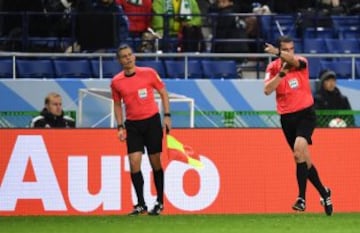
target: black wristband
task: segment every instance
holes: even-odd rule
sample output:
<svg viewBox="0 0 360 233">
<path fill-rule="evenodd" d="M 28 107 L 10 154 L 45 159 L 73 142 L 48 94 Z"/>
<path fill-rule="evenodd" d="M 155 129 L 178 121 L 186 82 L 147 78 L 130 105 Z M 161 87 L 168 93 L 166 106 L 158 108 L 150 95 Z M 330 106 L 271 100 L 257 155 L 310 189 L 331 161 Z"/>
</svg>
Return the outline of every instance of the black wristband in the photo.
<svg viewBox="0 0 360 233">
<path fill-rule="evenodd" d="M 279 57 L 281 56 L 281 51 L 282 50 L 278 49 L 279 51 L 276 56 Z"/>
<path fill-rule="evenodd" d="M 123 129 L 124 129 L 124 125 L 122 124 L 118 124 L 117 127 L 118 130 Z"/>
<path fill-rule="evenodd" d="M 282 78 L 286 75 L 286 73 L 282 71 L 279 72 L 279 77 Z"/>
<path fill-rule="evenodd" d="M 171 113 L 164 113 L 164 117 L 171 117 Z"/>
</svg>

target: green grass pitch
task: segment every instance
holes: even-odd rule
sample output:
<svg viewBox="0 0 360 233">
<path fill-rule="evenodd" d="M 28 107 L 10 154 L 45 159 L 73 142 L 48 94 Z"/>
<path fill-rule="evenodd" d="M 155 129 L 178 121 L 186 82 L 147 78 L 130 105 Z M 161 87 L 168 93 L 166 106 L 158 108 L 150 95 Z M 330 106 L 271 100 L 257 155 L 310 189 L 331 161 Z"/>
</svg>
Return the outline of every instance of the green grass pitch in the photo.
<svg viewBox="0 0 360 233">
<path fill-rule="evenodd" d="M 3 233 L 69 233 L 133 233 L 137 232 L 146 233 L 222 233 L 220 232 L 228 233 L 236 232 L 243 233 L 323 233 L 356 233 L 360 232 L 360 213 L 336 213 L 330 217 L 323 214 L 297 213 L 293 214 L 261 214 L 221 215 L 183 215 L 141 216 L 132 217 L 123 215 L 119 216 L 0 216 L 0 232 Z"/>
</svg>

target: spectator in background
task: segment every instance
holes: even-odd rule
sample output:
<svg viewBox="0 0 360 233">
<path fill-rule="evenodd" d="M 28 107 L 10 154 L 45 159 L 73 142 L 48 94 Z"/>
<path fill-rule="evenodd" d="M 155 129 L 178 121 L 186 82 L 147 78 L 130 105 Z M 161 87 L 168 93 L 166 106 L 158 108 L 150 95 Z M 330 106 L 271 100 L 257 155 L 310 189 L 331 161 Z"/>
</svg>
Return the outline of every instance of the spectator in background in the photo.
<svg viewBox="0 0 360 233">
<path fill-rule="evenodd" d="M 28 24 L 26 34 L 30 36 L 46 36 L 48 32 L 47 21 L 45 17 L 41 14 L 43 11 L 43 5 L 42 0 L 25 1 L 19 0 L 2 0 L 2 11 L 6 12 L 10 12 L 12 14 L 5 14 L 1 16 L 3 22 L 1 36 L 9 38 L 1 43 L 1 50 L 12 51 L 26 51 L 26 43 L 23 43 L 23 33 L 25 33 L 23 30 L 23 17 L 20 16 L 24 12 L 31 12 L 36 14 L 27 15 L 27 20 Z"/>
<path fill-rule="evenodd" d="M 342 94 L 336 85 L 336 74 L 333 70 L 325 69 L 320 72 L 319 76 L 320 84 L 318 89 L 315 94 L 315 108 L 318 110 L 351 110 L 351 106 L 349 102 L 347 97 Z M 354 126 L 354 115 L 321 115 L 321 117 L 318 117 L 317 125 L 321 127 L 328 127 L 329 123 L 332 119 L 339 118 L 345 121 L 347 126 Z"/>
<path fill-rule="evenodd" d="M 218 40 L 228 40 L 245 39 L 247 38 L 245 30 L 245 22 L 240 17 L 236 16 L 228 15 L 231 14 L 237 13 L 234 4 L 233 0 L 217 0 L 217 4 L 215 9 L 213 8 L 218 17 L 213 18 L 214 28 L 215 28 L 214 35 L 215 42 L 212 51 L 216 53 L 245 53 L 249 51 L 247 42 L 227 41 L 215 41 Z"/>
<path fill-rule="evenodd" d="M 119 27 L 118 34 L 119 44 L 124 43 L 126 40 L 128 36 L 129 30 L 129 22 L 127 16 L 126 16 L 122 7 L 116 4 L 114 0 L 97 0 L 94 5 L 93 8 L 94 6 L 95 13 L 98 12 L 102 13 L 105 12 L 112 13 L 116 13 L 118 16 L 117 20 L 118 22 L 117 23 Z"/>
<path fill-rule="evenodd" d="M 93 0 L 73 0 L 69 1 L 72 2 L 72 6 L 76 11 L 81 12 L 87 12 L 91 10 L 92 8 L 92 6 Z"/>
<path fill-rule="evenodd" d="M 44 103 L 44 107 L 39 116 L 37 116 L 33 118 L 30 124 L 31 129 L 32 128 L 75 128 L 75 120 L 69 116 L 65 115 L 62 106 L 62 99 L 60 94 L 54 92 L 50 92 L 45 98 Z"/>
<path fill-rule="evenodd" d="M 204 40 L 204 44 L 205 48 L 204 49 L 208 52 L 212 51 L 211 50 L 211 46 L 212 32 L 209 18 L 207 14 L 208 14 L 210 6 L 216 1 L 214 0 L 197 0 L 198 5 L 201 12 L 202 21 L 202 25 L 201 29 L 202 33 L 202 36 Z"/>
<path fill-rule="evenodd" d="M 72 52 L 86 51 L 106 52 L 119 46 L 120 44 L 125 42 L 128 36 L 129 28 L 128 19 L 121 6 L 116 4 L 114 0 L 94 0 L 93 2 L 90 0 L 78 0 L 79 2 L 75 4 L 76 20 L 76 42 L 67 48 L 65 52 L 69 53 Z"/>
<path fill-rule="evenodd" d="M 122 7 L 127 15 L 129 20 L 129 35 L 131 37 L 127 39 L 129 44 L 129 40 L 133 40 L 134 47 L 136 52 L 156 52 L 157 48 L 155 44 L 156 37 L 148 30 L 151 25 L 152 11 L 152 0 L 116 0 L 116 3 Z M 141 42 L 142 43 L 138 44 L 138 40 L 140 38 Z"/>
<path fill-rule="evenodd" d="M 177 37 L 180 42 L 178 46 L 177 51 L 186 52 L 196 51 L 200 51 L 203 49 L 202 42 L 203 39 L 201 29 L 202 24 L 201 13 L 198 5 L 196 0 L 176 0 L 172 1 L 168 0 L 154 0 L 152 6 L 153 11 L 155 15 L 153 16 L 152 21 L 152 28 L 162 37 L 168 38 L 169 37 Z M 169 41 L 164 41 L 164 44 L 169 44 Z M 171 51 L 175 49 L 170 48 Z"/>
<path fill-rule="evenodd" d="M 347 13 L 347 15 L 359 15 L 360 13 L 360 1 L 358 0 L 342 0 L 341 3 L 344 7 Z"/>
<path fill-rule="evenodd" d="M 50 32 L 50 36 L 54 36 L 61 37 L 65 36 L 67 37 L 71 37 L 71 18 L 70 14 L 73 8 L 73 4 L 76 0 L 42 0 L 43 6 L 43 11 L 45 14 L 50 13 L 60 13 L 58 14 L 48 15 L 49 19 L 49 24 L 48 29 Z"/>
<path fill-rule="evenodd" d="M 139 37 L 143 34 L 142 33 L 147 31 L 148 27 L 150 27 L 152 10 L 152 0 L 116 0 L 116 3 L 122 7 L 124 11 L 128 16 L 129 22 L 129 31 L 130 37 Z"/>
</svg>

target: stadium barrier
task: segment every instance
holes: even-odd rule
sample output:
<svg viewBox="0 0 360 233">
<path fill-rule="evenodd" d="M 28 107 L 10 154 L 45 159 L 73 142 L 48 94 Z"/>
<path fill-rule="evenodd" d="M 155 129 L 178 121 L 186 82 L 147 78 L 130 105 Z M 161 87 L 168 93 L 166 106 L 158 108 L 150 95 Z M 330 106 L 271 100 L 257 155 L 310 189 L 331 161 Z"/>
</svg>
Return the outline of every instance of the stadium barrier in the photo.
<svg viewBox="0 0 360 233">
<path fill-rule="evenodd" d="M 129 167 L 125 144 L 117 140 L 116 129 L 0 129 L 0 216 L 11 215 L 112 215 L 128 213 L 136 201 L 134 192 L 130 182 Z M 192 147 L 199 160 L 203 165 L 203 169 L 196 169 L 188 164 L 172 159 L 167 152 L 166 147 L 162 156 L 165 178 L 165 207 L 164 214 L 234 214 L 257 213 L 292 213 L 291 207 L 297 195 L 295 168 L 293 158 L 280 129 L 172 129 L 171 134 L 184 144 Z M 360 203 L 357 198 L 360 191 L 360 163 L 358 162 L 360 133 L 358 129 L 317 129 L 313 137 L 314 145 L 310 147 L 313 162 L 316 166 L 325 185 L 331 188 L 335 212 L 360 212 Z M 144 192 L 146 202 L 150 208 L 155 199 L 155 189 L 151 184 L 152 173 L 148 160 L 144 158 L 142 166 L 145 183 Z M 322 213 L 323 209 L 319 202 L 319 195 L 309 182 L 307 196 L 307 213 Z"/>
<path fill-rule="evenodd" d="M 266 66 L 266 65 L 275 57 L 265 53 L 162 53 L 160 52 L 156 53 L 134 53 L 139 60 L 143 59 L 145 63 L 147 59 L 152 59 L 159 61 L 163 61 L 167 59 L 176 59 L 183 60 L 185 65 L 184 68 L 184 79 L 188 79 L 189 75 L 189 69 L 188 60 L 200 60 L 204 59 L 207 60 L 211 59 L 216 60 L 223 59 L 234 60 L 243 59 L 251 61 L 255 61 L 255 63 L 250 63 L 250 65 L 246 63 L 238 64 L 239 70 L 242 70 L 240 75 L 242 79 L 262 79 Z M 87 78 L 104 79 L 104 68 L 103 66 L 104 60 L 111 58 L 115 58 L 115 53 L 33 53 L 11 52 L 2 52 L 0 55 L 0 59 L 10 58 L 12 62 L 12 76 L 1 78 L 10 78 L 19 80 L 17 73 L 18 70 L 16 61 L 19 59 L 49 59 L 53 61 L 57 59 L 85 59 L 89 60 L 94 59 L 99 61 L 99 71 L 96 77 L 89 77 Z M 349 73 L 349 77 L 345 77 L 345 79 L 350 79 L 355 80 L 360 74 L 356 74 L 356 62 L 360 57 L 360 53 L 297 53 L 309 59 L 311 58 L 332 59 L 348 60 L 350 67 L 345 73 Z M 32 79 L 54 79 L 52 78 L 45 78 L 41 76 L 37 77 Z M 319 63 L 317 69 L 321 68 Z M 310 78 L 314 79 L 318 76 Z M 165 79 L 169 77 L 161 77 Z M 310 66 L 310 72 L 312 71 Z"/>
<path fill-rule="evenodd" d="M 174 125 L 179 125 L 183 128 L 189 127 L 193 128 L 194 127 L 200 128 L 204 127 L 225 128 L 281 128 L 279 116 L 276 111 L 204 111 L 194 110 L 191 115 L 191 111 L 182 111 L 174 109 L 172 111 Z M 354 127 L 360 127 L 360 111 L 348 110 L 316 110 L 317 118 L 317 127 L 331 127 L 335 128 Z M 0 113 L 0 128 L 25 128 L 29 127 L 30 122 L 33 117 L 39 115 L 39 111 L 5 111 Z M 79 115 L 84 115 L 86 112 L 80 114 L 75 111 L 64 111 L 65 115 L 69 115 L 76 120 Z M 337 119 L 338 117 L 346 122 L 339 122 L 329 125 L 333 119 Z M 113 128 L 108 124 L 101 128 Z M 111 118 L 110 114 L 106 113 L 106 118 Z M 85 128 L 97 128 L 95 125 Z M 91 111 L 90 115 L 94 115 L 95 111 Z M 193 119 L 189 124 L 189 118 Z M 112 124 L 114 128 L 116 126 Z"/>
<path fill-rule="evenodd" d="M 25 128 L 29 127 L 32 119 L 33 118 L 39 115 L 41 113 L 38 111 L 0 111 L 0 128 Z M 76 111 L 64 111 L 64 115 L 68 115 L 74 119 L 75 121 L 76 119 Z"/>
</svg>

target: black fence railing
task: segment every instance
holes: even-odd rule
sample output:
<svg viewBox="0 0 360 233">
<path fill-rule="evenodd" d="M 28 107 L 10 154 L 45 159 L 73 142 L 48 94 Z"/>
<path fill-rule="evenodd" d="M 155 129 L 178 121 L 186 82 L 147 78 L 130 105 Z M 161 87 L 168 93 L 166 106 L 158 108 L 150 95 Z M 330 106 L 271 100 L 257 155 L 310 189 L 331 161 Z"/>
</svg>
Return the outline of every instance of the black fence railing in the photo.
<svg viewBox="0 0 360 233">
<path fill-rule="evenodd" d="M 199 15 L 191 14 L 192 17 L 201 17 L 203 22 L 199 26 L 201 31 L 206 30 L 210 33 L 197 38 L 180 36 L 181 30 L 174 34 L 169 22 L 179 16 L 170 14 L 135 14 L 121 15 L 117 13 L 85 13 L 73 12 L 67 13 L 45 12 L 0 12 L 0 36 L 1 50 L 23 52 L 58 52 L 65 51 L 76 42 L 82 46 L 81 50 L 91 51 L 101 49 L 113 50 L 121 43 L 130 43 L 135 48 L 140 48 L 145 39 L 150 43 L 154 43 L 155 39 L 159 39 L 158 48 L 154 44 L 152 50 L 161 50 L 164 52 L 178 52 L 181 44 L 190 44 L 199 42 L 202 47 L 193 51 L 181 51 L 184 52 L 212 52 L 211 45 L 215 43 L 242 43 L 250 44 L 250 48 L 260 49 L 264 41 L 261 34 L 261 24 L 260 15 L 250 14 L 229 14 L 220 16 L 223 18 L 245 19 L 247 17 L 254 17 L 256 24 L 255 28 L 256 32 L 256 36 L 247 36 L 244 28 L 229 28 L 229 30 L 243 30 L 243 36 L 236 38 L 216 38 L 214 36 L 219 15 L 215 14 L 211 14 Z M 124 28 L 119 18 L 129 17 L 127 16 L 141 16 L 162 17 L 164 23 L 161 29 L 161 38 L 157 38 L 151 30 L 146 32 L 151 32 L 152 36 L 149 38 L 145 38 L 140 34 L 127 31 L 128 27 Z M 241 27 L 245 27 L 244 23 Z M 72 51 L 77 49 L 74 47 Z"/>
<path fill-rule="evenodd" d="M 280 123 L 279 116 L 275 111 L 195 111 L 195 127 L 202 128 L 202 127 L 231 128 L 277 128 L 281 127 Z M 317 118 L 317 127 L 322 128 L 345 128 L 360 127 L 360 111 L 344 110 L 316 110 Z M 31 119 L 40 113 L 36 111 L 5 111 L 0 113 L 0 128 L 24 128 L 29 127 Z M 175 121 L 180 121 L 188 118 L 190 113 L 187 111 L 173 111 L 172 113 Z M 76 119 L 76 111 L 66 111 L 65 114 L 70 116 L 74 119 Z"/>
<path fill-rule="evenodd" d="M 201 36 L 196 38 L 190 29 L 189 36 L 184 36 L 184 31 L 179 30 L 174 35 L 169 22 L 180 16 L 172 14 L 134 14 L 122 15 L 115 13 L 84 13 L 72 12 L 68 13 L 42 12 L 0 12 L 0 50 L 23 52 L 39 52 L 92 51 L 102 49 L 113 51 L 121 43 L 129 43 L 140 52 L 148 52 L 145 48 L 150 42 L 151 46 L 150 53 L 159 50 L 166 52 L 217 52 L 221 53 L 238 52 L 238 48 L 243 46 L 249 48 L 239 51 L 256 52 L 262 52 L 264 42 L 274 43 L 278 36 L 282 34 L 293 36 L 296 49 L 299 53 L 308 53 L 305 40 L 317 38 L 328 39 L 358 39 L 360 35 L 360 16 L 342 16 L 299 14 L 284 15 L 274 14 L 265 15 L 253 14 L 219 14 L 215 13 L 198 15 L 192 14 L 191 17 L 201 17 Z M 134 16 L 141 16 L 162 17 L 164 23 L 161 29 L 153 29 L 155 31 L 162 30 L 160 39 L 149 30 L 151 36 L 147 38 L 138 33 L 132 33 L 124 24 L 125 17 Z M 230 28 L 219 28 L 221 21 L 230 19 L 235 20 L 235 26 Z M 225 30 L 240 31 L 235 37 L 224 37 L 219 35 Z M 222 45 L 230 45 L 231 51 L 215 51 L 218 44 Z M 358 53 L 346 47 L 346 51 L 336 51 L 342 53 Z M 191 46 L 198 42 L 202 46 Z M 319 54 L 324 51 L 314 51 Z M 79 43 L 82 47 L 78 48 Z M 332 53 L 335 51 L 326 51 Z"/>
</svg>

